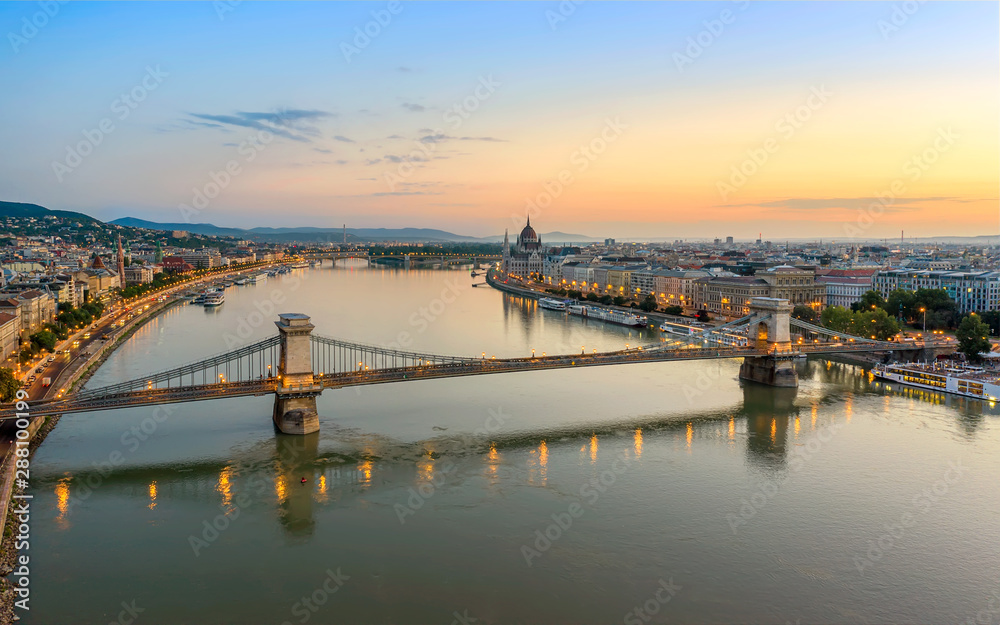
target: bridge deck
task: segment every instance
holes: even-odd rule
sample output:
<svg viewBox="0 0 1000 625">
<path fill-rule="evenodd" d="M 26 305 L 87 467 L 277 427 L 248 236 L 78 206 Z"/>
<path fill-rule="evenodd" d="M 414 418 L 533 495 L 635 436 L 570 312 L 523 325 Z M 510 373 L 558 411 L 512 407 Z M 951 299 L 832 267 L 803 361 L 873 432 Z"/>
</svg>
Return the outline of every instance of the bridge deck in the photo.
<svg viewBox="0 0 1000 625">
<path fill-rule="evenodd" d="M 719 347 L 721 348 L 635 349 L 604 353 L 503 359 L 471 360 L 460 362 L 345 372 L 317 375 L 316 380 L 323 390 L 365 385 L 432 379 L 581 367 L 604 366 L 637 363 L 769 356 L 765 350 L 748 347 Z M 269 394 L 277 392 L 279 383 L 274 377 L 257 380 L 150 389 L 96 396 L 29 402 L 29 415 L 41 416 L 142 406 Z M 884 351 L 885 347 L 868 344 L 821 344 L 796 346 L 795 351 L 779 354 L 778 358 L 790 358 L 802 354 L 813 354 Z M 17 418 L 16 412 L 12 407 L 0 411 L 0 420 Z M 314 387 L 303 392 L 316 391 Z"/>
</svg>

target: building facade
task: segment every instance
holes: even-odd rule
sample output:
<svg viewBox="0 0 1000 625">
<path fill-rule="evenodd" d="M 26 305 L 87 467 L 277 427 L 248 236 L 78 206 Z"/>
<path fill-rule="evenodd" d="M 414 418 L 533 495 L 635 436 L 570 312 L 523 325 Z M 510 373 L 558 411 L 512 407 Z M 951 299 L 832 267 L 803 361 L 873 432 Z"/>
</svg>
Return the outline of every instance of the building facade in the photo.
<svg viewBox="0 0 1000 625">
<path fill-rule="evenodd" d="M 945 290 L 951 299 L 955 301 L 960 313 L 979 312 L 1000 309 L 1000 272 L 992 271 L 969 272 L 921 270 L 892 269 L 878 272 L 873 276 L 873 289 L 879 292 L 886 298 L 893 290 L 900 289 L 914 291 L 920 288 Z"/>
<path fill-rule="evenodd" d="M 544 268 L 541 241 L 537 234 L 530 225 L 530 218 L 528 218 L 526 225 L 518 236 L 513 254 L 511 251 L 508 234 L 505 230 L 502 257 L 501 268 L 504 273 L 526 279 L 535 276 L 542 278 Z"/>
</svg>

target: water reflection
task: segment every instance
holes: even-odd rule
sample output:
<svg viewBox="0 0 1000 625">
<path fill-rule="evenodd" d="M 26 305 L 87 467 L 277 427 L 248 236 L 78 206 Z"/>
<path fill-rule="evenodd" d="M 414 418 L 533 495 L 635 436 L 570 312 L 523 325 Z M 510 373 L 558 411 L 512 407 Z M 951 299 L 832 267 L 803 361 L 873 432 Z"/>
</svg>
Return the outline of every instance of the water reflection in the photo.
<svg viewBox="0 0 1000 625">
<path fill-rule="evenodd" d="M 743 384 L 744 399 L 743 412 L 746 418 L 748 438 L 746 450 L 748 459 L 753 465 L 768 470 L 784 469 L 786 463 L 788 430 L 790 418 L 797 418 L 799 409 L 794 402 L 797 392 L 796 388 L 774 388 L 753 384 Z"/>
<path fill-rule="evenodd" d="M 279 501 L 278 508 L 278 518 L 283 528 L 288 534 L 298 537 L 310 536 L 316 527 L 313 515 L 313 493 L 320 436 L 316 433 L 300 436 L 275 434 L 276 457 L 275 483 Z"/>
</svg>

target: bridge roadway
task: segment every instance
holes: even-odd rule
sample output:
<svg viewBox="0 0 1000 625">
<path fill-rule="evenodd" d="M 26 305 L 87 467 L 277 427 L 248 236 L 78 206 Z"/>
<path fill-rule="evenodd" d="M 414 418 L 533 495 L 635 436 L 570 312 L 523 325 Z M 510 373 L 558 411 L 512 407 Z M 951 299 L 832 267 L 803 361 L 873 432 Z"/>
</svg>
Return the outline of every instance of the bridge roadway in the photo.
<svg viewBox="0 0 1000 625">
<path fill-rule="evenodd" d="M 770 356 L 774 354 L 763 349 L 750 347 L 689 348 L 668 349 L 653 347 L 587 354 L 480 360 L 466 362 L 378 369 L 315 375 L 315 385 L 308 387 L 282 387 L 287 391 L 317 394 L 323 390 L 366 385 L 456 377 L 579 367 L 603 366 L 635 363 Z M 29 401 L 28 413 L 33 417 L 154 405 L 272 394 L 278 390 L 279 382 L 275 377 L 257 380 L 151 389 L 107 395 L 90 398 Z M 804 354 L 818 354 L 885 351 L 884 346 L 869 344 L 821 343 L 797 346 L 794 351 L 777 354 L 777 359 L 787 359 Z M 12 407 L 0 411 L 0 422 L 16 418 L 16 410 Z"/>
</svg>

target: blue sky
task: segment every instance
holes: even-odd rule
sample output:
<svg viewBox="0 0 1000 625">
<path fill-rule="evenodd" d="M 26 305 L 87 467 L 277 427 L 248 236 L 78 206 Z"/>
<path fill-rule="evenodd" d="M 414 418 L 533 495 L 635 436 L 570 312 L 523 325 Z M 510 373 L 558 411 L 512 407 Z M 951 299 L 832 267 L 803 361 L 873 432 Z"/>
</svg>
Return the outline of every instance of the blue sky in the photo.
<svg viewBox="0 0 1000 625">
<path fill-rule="evenodd" d="M 126 215 L 163 221 L 205 221 L 221 225 L 424 226 L 483 236 L 510 226 L 533 199 L 549 200 L 534 220 L 541 228 L 610 236 L 750 236 L 763 229 L 777 236 L 811 236 L 823 220 L 841 228 L 868 198 L 899 177 L 910 156 L 922 153 L 940 128 L 953 126 L 961 137 L 871 228 L 870 233 L 934 230 L 941 210 L 962 215 L 950 235 L 997 231 L 998 8 L 996 3 L 716 3 L 366 3 L 66 3 L 45 20 L 39 3 L 0 3 L 0 21 L 8 43 L 0 52 L 0 102 L 6 118 L 0 129 L 0 198 L 90 213 L 106 220 Z M 751 178 L 732 195 L 717 190 L 754 147 L 775 133 L 774 121 L 798 107 L 819 84 L 835 94 Z M 617 117 L 627 128 L 582 170 L 571 158 Z M 184 212 L 233 160 L 240 171 L 202 209 Z M 104 121 L 114 125 L 78 164 L 67 154 Z M 784 201 L 791 207 L 829 198 L 845 200 L 817 215 L 796 208 L 757 210 Z M 346 60 L 343 49 L 365 25 L 377 35 Z M 679 70 L 676 59 L 699 34 L 709 44 Z M 121 95 L 135 89 L 146 96 L 121 120 Z M 275 132 L 272 142 L 247 150 L 262 127 Z M 458 125 L 446 111 L 470 103 Z M 28 38 L 24 19 L 44 24 Z M 573 180 L 552 192 L 563 171 Z M 376 29 L 372 11 L 390 20 Z"/>
</svg>

